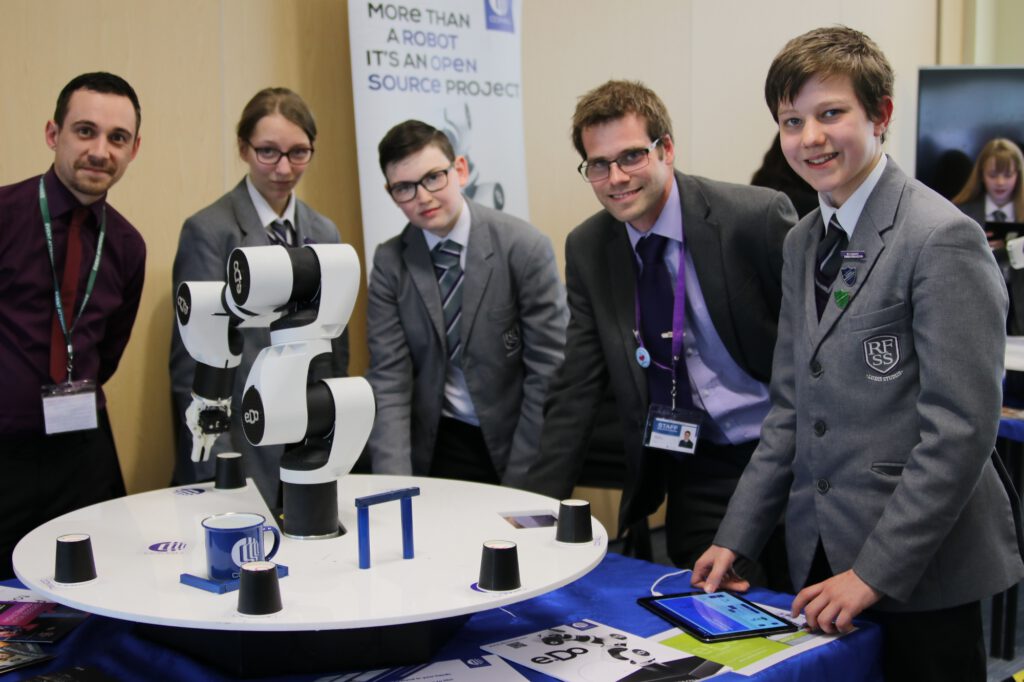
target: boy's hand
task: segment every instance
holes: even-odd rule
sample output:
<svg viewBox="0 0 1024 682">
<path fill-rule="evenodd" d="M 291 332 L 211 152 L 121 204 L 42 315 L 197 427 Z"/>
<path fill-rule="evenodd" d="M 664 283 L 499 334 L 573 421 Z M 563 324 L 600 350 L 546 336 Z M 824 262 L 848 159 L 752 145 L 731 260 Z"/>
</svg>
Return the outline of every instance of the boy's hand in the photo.
<svg viewBox="0 0 1024 682">
<path fill-rule="evenodd" d="M 836 632 L 847 633 L 853 629 L 852 620 L 864 610 L 880 600 L 883 595 L 860 579 L 851 569 L 822 582 L 803 588 L 794 600 L 791 609 L 791 615 L 795 617 L 804 610 L 808 628 L 812 631 L 817 630 L 830 634 Z"/>
<path fill-rule="evenodd" d="M 696 588 L 700 588 L 709 593 L 714 592 L 721 588 L 739 592 L 743 592 L 749 589 L 749 582 L 743 579 L 733 571 L 732 566 L 737 557 L 736 553 L 726 548 L 712 544 L 696 562 L 691 577 L 691 585 Z"/>
</svg>

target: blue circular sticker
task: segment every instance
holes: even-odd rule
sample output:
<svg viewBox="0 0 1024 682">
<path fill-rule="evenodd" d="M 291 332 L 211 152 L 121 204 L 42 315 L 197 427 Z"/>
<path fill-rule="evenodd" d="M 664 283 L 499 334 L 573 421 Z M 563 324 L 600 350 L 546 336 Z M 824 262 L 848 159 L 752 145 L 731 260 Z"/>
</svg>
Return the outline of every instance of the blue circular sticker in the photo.
<svg viewBox="0 0 1024 682">
<path fill-rule="evenodd" d="M 641 346 L 637 348 L 635 355 L 637 363 L 643 368 L 647 368 L 651 362 L 651 358 L 649 353 L 645 347 Z"/>
</svg>

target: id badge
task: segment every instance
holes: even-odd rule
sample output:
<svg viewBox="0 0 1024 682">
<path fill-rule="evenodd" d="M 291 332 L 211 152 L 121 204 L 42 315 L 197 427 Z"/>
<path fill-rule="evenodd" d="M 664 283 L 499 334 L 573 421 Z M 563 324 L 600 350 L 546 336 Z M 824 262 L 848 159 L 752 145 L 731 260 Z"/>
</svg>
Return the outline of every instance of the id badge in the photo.
<svg viewBox="0 0 1024 682">
<path fill-rule="evenodd" d="M 703 413 L 696 410 L 674 409 L 666 405 L 652 404 L 649 409 L 644 438 L 644 446 L 670 452 L 679 455 L 692 455 L 696 448 L 701 425 L 703 421 Z"/>
<path fill-rule="evenodd" d="M 45 431 L 49 435 L 67 432 L 93 429 L 97 427 L 97 392 L 94 380 L 83 380 L 54 385 L 42 386 L 42 397 Z"/>
</svg>

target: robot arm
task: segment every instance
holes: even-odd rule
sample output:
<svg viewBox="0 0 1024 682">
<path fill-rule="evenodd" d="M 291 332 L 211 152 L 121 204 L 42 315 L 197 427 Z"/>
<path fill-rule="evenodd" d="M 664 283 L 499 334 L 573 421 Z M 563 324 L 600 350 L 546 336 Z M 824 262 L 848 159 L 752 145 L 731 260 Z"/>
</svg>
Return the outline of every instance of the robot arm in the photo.
<svg viewBox="0 0 1024 682">
<path fill-rule="evenodd" d="M 349 245 L 310 245 L 285 252 L 294 262 L 295 281 L 278 283 L 278 289 L 292 292 L 291 300 L 316 300 L 317 305 L 285 316 L 271 326 L 271 345 L 261 351 L 249 373 L 242 401 L 242 421 L 247 439 L 255 445 L 300 443 L 282 458 L 281 478 L 284 483 L 305 484 L 327 483 L 348 472 L 362 451 L 372 425 L 375 408 L 371 387 L 363 378 L 318 378 L 312 369 L 331 352 L 330 340 L 341 335 L 353 308 L 360 281 L 358 257 Z M 229 261 L 229 270 L 241 273 L 240 286 L 231 290 L 235 310 L 249 310 L 254 303 L 261 300 L 263 305 L 281 305 L 281 300 L 264 299 L 254 285 L 247 290 L 244 282 L 266 268 L 283 269 L 284 262 L 272 264 L 261 249 L 236 249 Z"/>
<path fill-rule="evenodd" d="M 178 288 L 175 301 L 177 322 L 184 346 L 196 362 L 191 404 L 186 411 L 186 422 L 193 436 L 191 459 L 195 462 L 207 460 L 217 437 L 230 429 L 230 403 L 235 374 L 240 361 L 242 346 L 241 334 L 235 329 L 238 319 L 225 310 L 224 284 L 217 282 L 183 282 Z"/>
<path fill-rule="evenodd" d="M 288 249 L 280 246 L 236 248 L 228 258 L 226 283 L 184 283 L 177 296 L 178 322 L 186 349 L 198 363 L 188 422 L 194 436 L 193 458 L 207 456 L 218 434 L 228 429 L 233 376 L 239 364 L 242 345 L 237 327 L 269 326 L 271 344 L 261 350 L 249 371 L 241 404 L 243 431 L 252 445 L 294 444 L 281 459 L 281 479 L 284 484 L 285 533 L 294 537 L 330 537 L 338 534 L 337 479 L 351 469 L 367 441 L 376 409 L 371 388 L 363 378 L 330 378 L 331 341 L 342 334 L 353 308 L 360 283 L 360 269 L 356 252 L 350 245 L 330 244 Z"/>
</svg>

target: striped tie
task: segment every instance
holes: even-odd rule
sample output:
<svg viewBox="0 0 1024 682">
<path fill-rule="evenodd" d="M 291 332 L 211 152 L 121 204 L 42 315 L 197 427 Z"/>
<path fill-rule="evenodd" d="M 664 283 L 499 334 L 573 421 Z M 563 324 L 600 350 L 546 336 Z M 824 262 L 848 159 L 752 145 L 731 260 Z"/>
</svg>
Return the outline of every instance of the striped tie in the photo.
<svg viewBox="0 0 1024 682">
<path fill-rule="evenodd" d="M 268 233 L 272 244 L 290 247 L 295 245 L 294 234 L 294 230 L 289 220 L 276 220 L 270 224 L 270 230 Z"/>
<path fill-rule="evenodd" d="M 442 302 L 448 352 L 448 356 L 452 363 L 458 365 L 461 359 L 461 342 L 459 330 L 459 324 L 461 316 L 462 286 L 464 275 L 460 262 L 461 245 L 451 240 L 444 240 L 434 247 L 431 254 L 438 283 Z"/>
<path fill-rule="evenodd" d="M 837 276 L 842 259 L 840 253 L 848 244 L 848 237 L 838 221 L 837 215 L 834 213 L 817 248 L 816 258 L 817 266 L 815 273 L 815 290 L 818 318 L 820 320 L 828 300 L 831 287 Z"/>
</svg>

